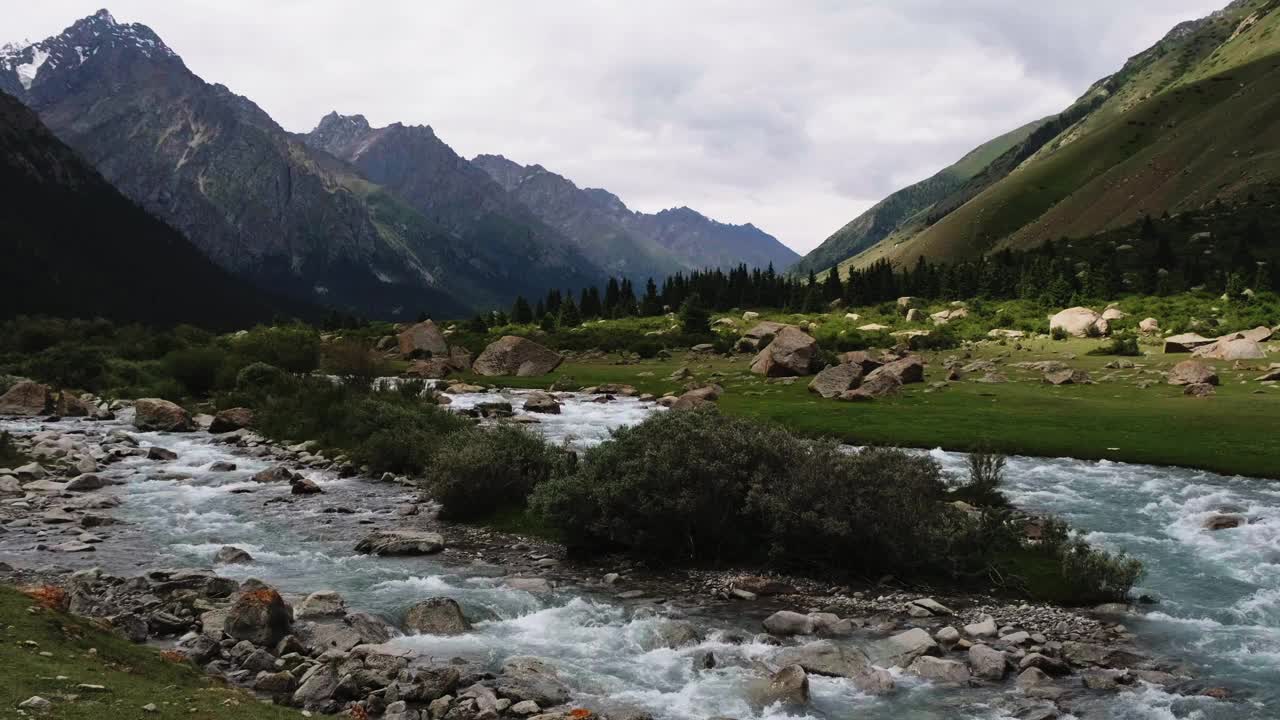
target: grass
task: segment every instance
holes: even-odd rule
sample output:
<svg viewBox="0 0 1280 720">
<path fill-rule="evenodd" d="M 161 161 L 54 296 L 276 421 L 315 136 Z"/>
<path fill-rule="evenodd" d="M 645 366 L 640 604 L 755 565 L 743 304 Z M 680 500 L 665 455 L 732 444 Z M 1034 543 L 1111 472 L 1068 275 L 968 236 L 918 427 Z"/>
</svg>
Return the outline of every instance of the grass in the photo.
<svg viewBox="0 0 1280 720">
<path fill-rule="evenodd" d="M 688 366 L 698 381 L 716 381 L 727 389 L 719 404 L 723 413 L 773 420 L 803 435 L 833 437 L 852 443 L 964 450 L 982 447 L 1006 453 L 1184 466 L 1231 474 L 1280 478 L 1280 455 L 1274 452 L 1273 422 L 1280 412 L 1280 392 L 1251 382 L 1257 371 L 1233 370 L 1230 363 L 1216 363 L 1222 383 L 1215 398 L 1195 399 L 1183 396 L 1181 388 L 1164 384 L 1161 372 L 1189 356 L 1157 354 L 1132 360 L 1149 372 L 1142 376 L 1158 383 L 1145 389 L 1137 388 L 1137 370 L 1106 370 L 1103 366 L 1115 358 L 1084 355 L 1101 341 L 1027 341 L 1023 351 L 996 344 L 974 347 L 965 363 L 1007 355 L 1007 363 L 1073 358 L 1069 365 L 1089 371 L 1097 381 L 1114 372 L 1114 379 L 1092 385 L 1052 386 L 1040 383 L 1040 373 L 1001 366 L 1012 383 L 980 384 L 969 378 L 934 391 L 929 384 L 943 379 L 942 360 L 964 354 L 959 350 L 922 353 L 930 363 L 925 384 L 909 385 L 900 397 L 863 404 L 824 400 L 807 391 L 807 377 L 790 385 L 768 383 L 748 372 L 749 357 L 704 359 L 690 354 L 618 366 L 616 358 L 563 364 L 553 375 L 531 378 L 491 378 L 463 376 L 468 382 L 543 389 L 558 377 L 569 376 L 581 387 L 610 382 L 631 384 L 641 391 L 657 394 L 680 391 L 684 384 L 667 378 L 678 368 Z"/>
<path fill-rule="evenodd" d="M 168 718 L 272 720 L 302 717 L 295 711 L 267 704 L 243 691 L 223 687 L 185 663 L 166 660 L 153 648 L 133 644 L 82 619 L 40 607 L 31 599 L 11 587 L 0 586 L 0 709 L 0 717 L 16 717 L 17 704 L 37 695 L 54 703 L 45 713 L 27 711 L 29 716 L 77 720 L 100 720 L 104 718 Z M 83 689 L 79 685 L 101 685 L 104 690 Z M 157 707 L 153 713 L 141 709 L 151 703 Z"/>
</svg>

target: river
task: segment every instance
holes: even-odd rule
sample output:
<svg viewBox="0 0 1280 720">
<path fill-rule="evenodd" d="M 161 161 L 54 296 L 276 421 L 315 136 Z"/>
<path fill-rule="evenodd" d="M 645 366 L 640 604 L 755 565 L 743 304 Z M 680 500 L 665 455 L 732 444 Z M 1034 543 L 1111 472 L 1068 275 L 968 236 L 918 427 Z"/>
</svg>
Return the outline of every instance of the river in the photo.
<svg viewBox="0 0 1280 720">
<path fill-rule="evenodd" d="M 447 564 L 432 558 L 391 559 L 354 554 L 351 547 L 369 528 L 386 523 L 415 496 L 410 489 L 317 471 L 308 473 L 326 492 L 316 500 L 287 504 L 288 489 L 253 484 L 249 476 L 273 463 L 212 442 L 207 434 L 135 433 L 142 444 L 166 447 L 179 455 L 170 462 L 130 456 L 99 474 L 128 481 L 110 491 L 124 500 L 116 515 L 126 520 L 94 554 L 56 556 L 59 563 L 74 566 L 96 565 L 120 575 L 158 566 L 209 567 L 217 549 L 231 543 L 253 554 L 253 564 L 219 567 L 219 573 L 239 578 L 258 577 L 294 594 L 329 588 L 344 594 L 349 606 L 398 617 L 410 603 L 436 594 L 454 597 L 477 622 L 474 632 L 454 637 L 405 637 L 394 641 L 437 658 L 461 657 L 496 666 L 508 655 L 535 655 L 553 660 L 575 691 L 577 703 L 604 710 L 645 710 L 660 718 L 699 720 L 720 715 L 744 719 L 783 717 L 781 709 L 752 707 L 747 688 L 759 676 L 750 663 L 778 651 L 764 644 L 734 645 L 721 640 L 721 630 L 758 630 L 758 618 L 714 616 L 698 620 L 713 632 L 702 646 L 653 650 L 659 615 L 595 593 L 566 591 L 542 595 L 507 588 L 495 566 Z M 1207 684 L 1230 687 L 1236 701 L 1180 696 L 1144 686 L 1085 705 L 1081 717 L 1218 720 L 1280 718 L 1280 484 L 1175 468 L 1014 457 L 1007 470 L 1008 494 L 1023 508 L 1060 513 L 1101 545 L 1140 557 L 1148 569 L 1138 591 L 1159 599 L 1149 612 L 1123 621 L 1156 653 L 1180 660 Z M 865 697 L 844 680 L 812 677 L 812 718 L 976 719 L 1005 717 L 1013 689 L 940 690 L 911 677 L 898 675 L 899 692 L 887 697 Z M 654 407 L 626 398 L 600 405 L 577 398 L 566 401 L 560 416 L 541 416 L 538 428 L 554 441 L 587 445 L 603 440 L 611 427 L 638 421 Z M 49 563 L 50 554 L 31 549 L 29 537 L 0 534 L 0 560 L 19 566 Z M 23 433 L 47 426 L 96 436 L 126 426 L 121 423 L 7 421 L 0 428 Z M 1205 516 L 1224 507 L 1253 519 L 1241 528 L 1210 533 L 1199 528 Z M 709 648 L 720 661 L 716 670 L 694 671 L 692 656 Z M 964 456 L 933 450 L 932 455 L 947 468 L 962 473 Z M 216 460 L 237 463 L 235 472 L 209 472 Z M 455 396 L 456 409 L 492 396 Z"/>
</svg>

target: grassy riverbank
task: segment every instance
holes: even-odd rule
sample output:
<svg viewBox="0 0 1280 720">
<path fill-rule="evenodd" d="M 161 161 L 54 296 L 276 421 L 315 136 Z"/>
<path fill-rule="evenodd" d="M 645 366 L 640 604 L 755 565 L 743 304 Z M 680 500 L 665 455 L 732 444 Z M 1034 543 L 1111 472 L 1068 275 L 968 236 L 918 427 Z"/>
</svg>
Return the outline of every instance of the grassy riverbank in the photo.
<svg viewBox="0 0 1280 720">
<path fill-rule="evenodd" d="M 46 710 L 25 710 L 27 717 L 47 717 L 65 720 L 97 720 L 115 718 L 281 720 L 302 717 L 297 711 L 269 705 L 242 691 L 226 688 L 184 662 L 167 661 L 155 648 L 135 645 L 111 632 L 104 631 L 90 621 L 45 608 L 12 587 L 0 586 L 0 709 L 0 717 L 17 717 L 18 705 L 37 695 L 52 703 Z"/>
<path fill-rule="evenodd" d="M 1129 358 L 1137 367 L 1130 369 L 1106 369 L 1117 358 L 1085 354 L 1103 342 L 1095 340 L 1032 340 L 1016 351 L 1013 345 L 984 344 L 969 350 L 924 351 L 929 366 L 924 384 L 906 386 L 901 396 L 868 403 L 846 403 L 823 399 L 807 391 L 808 377 L 790 384 L 770 383 L 748 372 L 749 356 L 727 358 L 690 354 L 618 365 L 618 357 L 566 362 L 550 376 L 527 378 L 485 378 L 465 375 L 466 381 L 543 389 L 559 378 L 572 378 L 571 386 L 622 382 L 656 395 L 678 390 L 688 382 L 669 379 L 676 369 L 687 366 L 697 380 L 718 382 L 727 390 L 718 405 L 726 414 L 773 420 L 801 434 L 836 438 L 852 443 L 966 450 L 983 447 L 1011 454 L 1070 457 L 1193 467 L 1229 474 L 1280 478 L 1280 456 L 1274 450 L 1274 423 L 1280 415 L 1280 389 L 1253 382 L 1263 361 L 1245 364 L 1252 369 L 1235 370 L 1229 362 L 1214 362 L 1222 381 L 1215 397 L 1202 399 L 1183 396 L 1182 388 L 1165 384 L 1163 372 L 1187 355 L 1165 355 L 1156 348 L 1151 356 Z M 992 384 L 974 382 L 983 373 L 973 373 L 937 389 L 930 384 L 944 379 L 943 361 L 962 357 L 962 363 L 999 359 L 1008 383 Z M 1061 386 L 1043 384 L 1040 372 L 1009 367 L 1012 363 L 1056 360 L 1089 371 L 1097 384 Z M 1147 388 L 1137 386 L 1142 379 L 1154 383 Z"/>
</svg>

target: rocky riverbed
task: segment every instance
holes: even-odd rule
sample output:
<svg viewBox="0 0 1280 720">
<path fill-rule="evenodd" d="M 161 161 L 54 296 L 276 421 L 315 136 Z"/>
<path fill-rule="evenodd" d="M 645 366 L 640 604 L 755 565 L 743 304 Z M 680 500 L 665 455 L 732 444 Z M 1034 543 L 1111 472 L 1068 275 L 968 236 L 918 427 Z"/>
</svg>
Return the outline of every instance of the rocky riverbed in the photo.
<svg viewBox="0 0 1280 720">
<path fill-rule="evenodd" d="M 1176 656 L 1155 657 L 1131 630 L 1127 607 L 1102 608 L 1100 614 L 875 588 L 832 587 L 817 580 L 718 572 L 662 572 L 614 560 L 587 567 L 566 562 L 555 545 L 437 522 L 431 501 L 396 480 L 353 477 L 341 460 L 268 443 L 244 430 L 226 434 L 139 432 L 123 408 L 117 420 L 3 421 L 45 465 L 0 472 L 0 579 L 18 584 L 51 584 L 66 588 L 72 611 L 106 619 L 134 640 L 170 642 L 207 669 L 287 704 L 330 713 L 355 704 L 394 719 L 562 715 L 579 706 L 610 717 L 849 717 L 1137 717 L 1135 707 L 1248 717 L 1258 698 L 1218 699 L 1232 695 Z M 599 430 L 569 400 L 560 423 Z"/>
</svg>

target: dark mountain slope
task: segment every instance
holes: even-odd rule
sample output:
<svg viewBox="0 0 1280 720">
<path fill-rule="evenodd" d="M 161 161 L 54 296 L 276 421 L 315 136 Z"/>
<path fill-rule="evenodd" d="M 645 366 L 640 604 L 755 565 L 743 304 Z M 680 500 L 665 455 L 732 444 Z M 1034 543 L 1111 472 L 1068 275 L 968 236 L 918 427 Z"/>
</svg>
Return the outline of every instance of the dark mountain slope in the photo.
<svg viewBox="0 0 1280 720">
<path fill-rule="evenodd" d="M 0 286 L 3 290 L 0 319 L 21 314 L 48 314 L 69 317 L 105 317 L 117 321 L 161 324 L 190 323 L 221 329 L 244 327 L 270 318 L 278 312 L 318 315 L 318 310 L 287 304 L 263 294 L 215 265 L 175 230 L 147 213 L 111 186 L 101 175 L 43 126 L 36 114 L 6 93 L 0 92 L 0 213 Z"/>
</svg>

